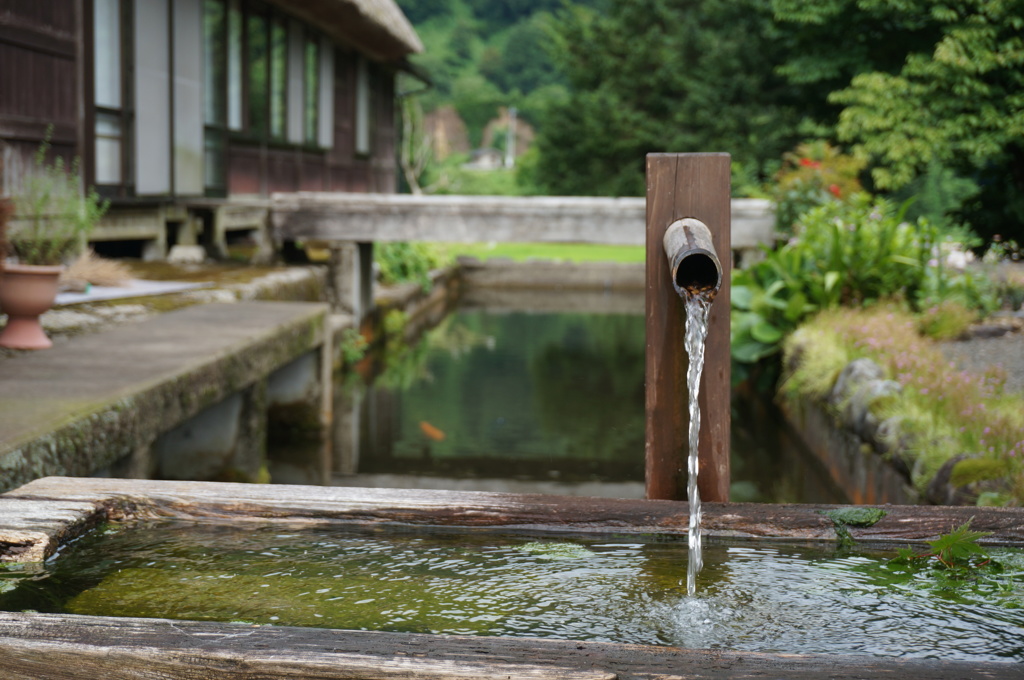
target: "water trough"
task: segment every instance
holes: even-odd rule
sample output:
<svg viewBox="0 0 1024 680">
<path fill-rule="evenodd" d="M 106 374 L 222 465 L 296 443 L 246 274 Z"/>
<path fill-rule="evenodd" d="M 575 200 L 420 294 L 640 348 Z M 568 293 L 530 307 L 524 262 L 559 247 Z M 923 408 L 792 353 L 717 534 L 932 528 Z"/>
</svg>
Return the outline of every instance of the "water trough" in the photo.
<svg viewBox="0 0 1024 680">
<path fill-rule="evenodd" d="M 76 677 L 133 678 L 187 678 L 215 672 L 221 678 L 431 678 L 508 677 L 512 678 L 823 677 L 1020 677 L 1020 666 L 1008 663 L 900 659 L 842 655 L 772 654 L 578 641 L 467 637 L 68 615 L 16 612 L 0 614 L 0 661 L 8 677 L 42 679 Z M 686 533 L 688 509 L 686 503 L 437 491 L 383 490 L 100 479 L 46 478 L 0 496 L 0 554 L 4 560 L 34 563 L 90 528 L 107 521 L 166 517 L 196 522 L 279 523 L 282 527 L 339 525 L 371 527 L 457 527 L 466 532 L 510 531 L 569 538 L 585 535 L 683 537 Z M 784 540 L 835 544 L 837 533 L 823 506 L 708 503 L 705 510 L 705 533 L 709 538 L 750 539 L 764 546 Z M 886 506 L 887 515 L 870 527 L 848 527 L 855 541 L 899 545 L 930 538 L 972 517 L 974 528 L 994 532 L 988 542 L 1024 546 L 1024 512 L 1013 509 Z"/>
</svg>

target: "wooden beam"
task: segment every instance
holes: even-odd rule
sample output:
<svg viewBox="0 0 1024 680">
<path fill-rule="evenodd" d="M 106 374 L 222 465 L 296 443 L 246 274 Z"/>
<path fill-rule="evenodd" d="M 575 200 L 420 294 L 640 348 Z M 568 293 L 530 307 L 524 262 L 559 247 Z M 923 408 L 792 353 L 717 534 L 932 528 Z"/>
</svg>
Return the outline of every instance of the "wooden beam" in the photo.
<svg viewBox="0 0 1024 680">
<path fill-rule="evenodd" d="M 789 679 L 926 677 L 932 680 L 1020 678 L 1019 664 L 1007 663 L 880 658 L 870 656 L 774 654 L 558 640 L 446 636 L 126 618 L 114 618 L 48 614 L 0 613 L 0 665 L 9 680 L 77 680 L 84 677 L 111 680 L 189 680 L 214 677 L 220 680 L 282 679 L 335 680 L 475 680 L 486 677 L 510 680 L 662 680 L 784 677 Z"/>
<path fill-rule="evenodd" d="M 421 196 L 394 194 L 322 193 L 276 194 L 272 201 L 272 217 L 276 240 L 281 241 L 302 239 L 311 240 L 364 242 L 405 241 L 476 242 L 549 242 L 641 245 L 645 243 L 645 199 L 638 197 L 553 197 Z M 770 244 L 774 236 L 774 218 L 769 201 L 753 199 L 737 199 L 732 202 L 731 236 L 733 247 L 751 249 Z"/>
<path fill-rule="evenodd" d="M 702 500 L 713 502 L 728 501 L 730 477 L 730 330 L 729 326 L 731 255 L 730 226 L 730 158 L 728 154 L 649 154 L 647 160 L 646 303 L 646 440 L 645 445 L 647 498 L 681 500 L 686 498 L 686 465 L 689 417 L 686 374 L 689 361 L 684 349 L 685 317 L 682 300 L 675 292 L 662 240 L 669 225 L 679 219 L 694 218 L 708 226 L 723 268 L 723 282 L 710 311 L 699 400 L 701 419 L 698 486 Z"/>
<path fill-rule="evenodd" d="M 51 477 L 35 481 L 0 496 L 0 561 L 36 561 L 101 521 L 159 517 L 198 520 L 307 523 L 311 524 L 344 523 L 454 526 L 472 530 L 508 530 L 553 533 L 584 533 L 645 534 L 682 538 L 687 532 L 688 505 L 676 501 L 613 499 L 527 494 L 357 488 L 89 478 Z M 1017 508 L 883 506 L 887 514 L 870 527 L 848 526 L 849 534 L 857 541 L 908 543 L 932 540 L 971 519 L 974 530 L 992 532 L 982 543 L 1024 545 L 1024 510 Z M 704 506 L 704 534 L 729 539 L 837 541 L 832 521 L 821 512 L 842 506 L 709 503 Z"/>
</svg>

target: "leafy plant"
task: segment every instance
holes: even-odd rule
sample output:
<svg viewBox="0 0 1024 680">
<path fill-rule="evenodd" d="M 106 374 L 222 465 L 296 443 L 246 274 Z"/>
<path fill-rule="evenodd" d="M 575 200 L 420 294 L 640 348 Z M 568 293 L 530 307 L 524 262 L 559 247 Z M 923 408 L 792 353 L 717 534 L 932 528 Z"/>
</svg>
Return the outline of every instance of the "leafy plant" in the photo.
<svg viewBox="0 0 1024 680">
<path fill-rule="evenodd" d="M 896 195 L 904 199 L 914 199 L 908 211 L 908 215 L 912 220 L 922 216 L 943 228 L 954 227 L 952 216 L 967 201 L 976 196 L 980 190 L 976 182 L 970 179 L 957 176 L 953 170 L 940 164 L 937 160 L 933 159 L 928 165 L 926 170 Z"/>
<path fill-rule="evenodd" d="M 991 532 L 974 531 L 970 529 L 971 520 L 968 521 L 947 534 L 940 535 L 935 541 L 926 541 L 932 550 L 924 553 L 918 553 L 911 548 L 899 549 L 896 561 L 911 562 L 921 560 L 946 569 L 971 569 L 987 565 L 991 560 L 990 554 L 976 542 L 980 539 L 989 536 Z"/>
<path fill-rule="evenodd" d="M 79 162 L 77 158 L 67 168 L 63 159 L 58 157 L 51 163 L 46 160 L 50 148 L 49 134 L 36 153 L 33 171 L 26 175 L 21 189 L 15 197 L 15 205 L 18 216 L 28 221 L 27 225 L 21 227 L 9 234 L 9 244 L 21 262 L 26 264 L 47 265 L 60 264 L 82 251 L 93 228 L 109 206 L 94 190 L 80 195 Z"/>
<path fill-rule="evenodd" d="M 379 244 L 375 249 L 375 260 L 379 268 L 380 281 L 385 284 L 395 284 L 411 282 L 419 283 L 425 292 L 430 286 L 430 271 L 442 265 L 441 259 L 436 250 L 428 244 L 420 242 L 389 242 Z"/>
<path fill-rule="evenodd" d="M 365 337 L 356 328 L 348 327 L 341 331 L 340 351 L 345 364 L 350 365 L 357 363 L 365 356 L 369 344 Z"/>
<path fill-rule="evenodd" d="M 733 272 L 732 356 L 739 362 L 752 363 L 779 351 L 782 340 L 804 319 L 812 313 L 840 305 L 856 305 L 900 294 L 912 299 L 922 286 L 930 257 L 930 233 L 925 222 L 913 226 L 902 221 L 902 210 L 883 200 L 873 201 L 867 194 L 856 194 L 844 203 L 834 201 L 813 209 L 800 219 L 795 236 L 776 250 L 767 252 L 765 259 L 749 268 Z"/>
<path fill-rule="evenodd" d="M 800 217 L 815 207 L 834 201 L 846 199 L 863 191 L 858 176 L 867 164 L 865 159 L 845 154 L 822 139 L 801 144 L 794 151 L 783 154 L 783 166 L 777 175 L 774 196 L 776 207 L 776 230 L 783 234 L 789 234 Z"/>
</svg>

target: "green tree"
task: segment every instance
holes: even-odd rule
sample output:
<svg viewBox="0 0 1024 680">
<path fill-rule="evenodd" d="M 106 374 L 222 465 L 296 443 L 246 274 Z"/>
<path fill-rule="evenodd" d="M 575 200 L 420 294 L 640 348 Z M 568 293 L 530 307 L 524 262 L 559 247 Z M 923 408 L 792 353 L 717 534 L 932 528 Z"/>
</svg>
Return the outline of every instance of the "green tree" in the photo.
<svg viewBox="0 0 1024 680">
<path fill-rule="evenodd" d="M 908 51 L 928 49 L 938 37 L 935 27 L 927 21 L 926 13 L 915 7 L 919 2 L 888 3 L 875 0 L 823 0 L 812 2 L 801 0 L 772 0 L 771 4 L 775 19 L 776 40 L 783 49 L 776 70 L 798 89 L 804 117 L 802 124 L 806 136 L 834 138 L 836 125 L 842 106 L 829 100 L 830 93 L 846 87 L 854 76 L 868 72 L 897 72 L 902 65 Z M 888 6 L 893 4 L 906 4 L 906 12 L 898 19 L 893 16 Z"/>
<path fill-rule="evenodd" d="M 981 234 L 1024 235 L 1024 0 L 964 0 L 953 4 L 916 0 L 824 0 L 810 4 L 792 0 L 772 0 L 781 31 L 794 54 L 780 69 L 791 81 L 817 90 L 814 99 L 840 111 L 836 131 L 839 139 L 855 142 L 873 157 L 872 177 L 877 189 L 891 191 L 906 187 L 932 168 L 949 168 L 944 174 L 969 178 L 982 188 L 980 193 L 961 192 L 967 202 L 961 212 Z"/>
<path fill-rule="evenodd" d="M 479 146 L 484 126 L 497 115 L 499 107 L 505 103 L 506 98 L 494 85 L 479 74 L 467 72 L 460 76 L 454 83 L 452 87 L 452 102 L 467 125 L 471 146 Z"/>
<path fill-rule="evenodd" d="M 511 27 L 505 34 L 503 49 L 490 55 L 485 54 L 481 62 L 481 72 L 505 92 L 530 92 L 543 86 L 552 84 L 560 80 L 550 53 L 551 42 L 549 24 L 552 16 L 547 13 L 537 13 Z"/>
<path fill-rule="evenodd" d="M 858 142 L 876 157 L 878 164 L 872 174 L 879 188 L 896 189 L 910 182 L 935 159 L 945 164 L 983 166 L 1015 147 L 1019 155 L 1024 141 L 1024 3 L 1020 0 L 963 0 L 954 7 L 933 3 L 887 3 L 896 19 L 904 13 L 901 7 L 930 7 L 929 17 L 941 30 L 941 38 L 927 50 L 908 53 L 898 73 L 876 71 L 855 76 L 848 87 L 833 94 L 829 99 L 845 106 L 837 129 L 842 138 Z"/>
<path fill-rule="evenodd" d="M 779 156 L 798 141 L 797 124 L 801 118 L 792 87 L 772 69 L 781 59 L 769 8 L 754 0 L 612 0 L 606 15 L 575 6 L 559 15 L 555 55 L 571 86 L 567 101 L 552 107 L 539 132 L 541 155 L 537 178 L 553 192 L 596 194 L 642 194 L 644 156 L 651 151 L 727 151 L 746 168 L 752 168 L 764 178 L 776 166 Z"/>
</svg>

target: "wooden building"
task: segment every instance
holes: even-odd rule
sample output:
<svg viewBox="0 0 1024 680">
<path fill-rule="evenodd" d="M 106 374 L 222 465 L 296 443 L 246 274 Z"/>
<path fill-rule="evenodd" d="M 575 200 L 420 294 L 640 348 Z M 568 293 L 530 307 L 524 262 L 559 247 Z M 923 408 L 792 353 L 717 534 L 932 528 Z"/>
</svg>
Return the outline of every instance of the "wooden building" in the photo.
<svg viewBox="0 0 1024 680">
<path fill-rule="evenodd" d="M 111 211 L 93 236 L 98 242 L 114 241 L 147 257 L 160 257 L 170 245 L 199 241 L 220 252 L 233 229 L 263 238 L 266 210 L 258 199 L 274 192 L 309 191 L 392 192 L 396 185 L 396 74 L 413 70 L 406 57 L 423 49 L 416 33 L 393 0 L 0 0 L 0 195 L 13 195 L 49 128 L 54 153 L 79 158 L 84 182 L 111 200 Z"/>
</svg>

